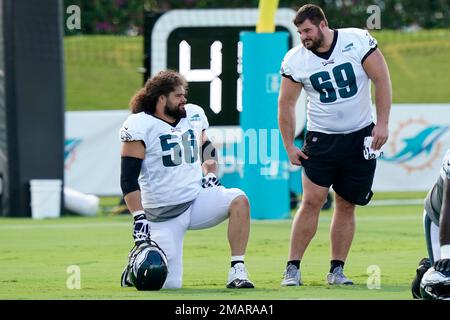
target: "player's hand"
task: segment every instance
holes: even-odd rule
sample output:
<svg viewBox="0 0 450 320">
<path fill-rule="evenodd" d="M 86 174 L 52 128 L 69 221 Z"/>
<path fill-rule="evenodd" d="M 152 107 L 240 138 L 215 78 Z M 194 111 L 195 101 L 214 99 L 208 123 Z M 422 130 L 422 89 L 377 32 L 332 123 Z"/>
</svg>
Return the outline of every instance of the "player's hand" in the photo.
<svg viewBox="0 0 450 320">
<path fill-rule="evenodd" d="M 221 184 L 217 177 L 212 173 L 211 172 L 206 175 L 206 176 L 202 178 L 202 187 L 204 188 L 208 188 L 217 186 L 221 186 Z"/>
<path fill-rule="evenodd" d="M 372 131 L 373 142 L 372 143 L 372 149 L 377 150 L 381 149 L 382 146 L 387 142 L 389 135 L 388 125 L 379 123 L 377 124 L 376 124 Z"/>
<path fill-rule="evenodd" d="M 434 262 L 434 269 L 446 275 L 449 275 L 450 273 L 450 259 L 441 259 Z"/>
<path fill-rule="evenodd" d="M 142 210 L 134 214 L 133 235 L 133 236 L 136 246 L 138 246 L 142 243 L 150 240 L 150 223 L 147 219 L 143 210 Z"/>
<path fill-rule="evenodd" d="M 308 156 L 298 148 L 294 146 L 290 147 L 292 148 L 287 149 L 288 156 L 291 163 L 291 164 L 299 166 L 301 166 L 301 159 L 308 159 Z"/>
</svg>

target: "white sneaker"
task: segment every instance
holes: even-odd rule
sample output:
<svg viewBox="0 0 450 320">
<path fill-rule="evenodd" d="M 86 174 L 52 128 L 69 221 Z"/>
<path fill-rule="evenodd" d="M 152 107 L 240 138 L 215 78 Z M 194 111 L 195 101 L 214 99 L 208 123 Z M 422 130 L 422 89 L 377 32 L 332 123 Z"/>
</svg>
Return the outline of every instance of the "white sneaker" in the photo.
<svg viewBox="0 0 450 320">
<path fill-rule="evenodd" d="M 229 288 L 254 288 L 254 287 L 253 283 L 249 280 L 245 266 L 243 263 L 238 263 L 231 267 L 231 268 L 228 274 L 228 281 L 226 287 Z"/>
<path fill-rule="evenodd" d="M 295 266 L 296 265 L 289 264 L 286 268 L 284 275 L 284 277 L 281 283 L 281 286 L 297 286 L 302 285 L 300 269 Z"/>
<path fill-rule="evenodd" d="M 339 284 L 348 285 L 352 285 L 355 283 L 345 276 L 343 272 L 343 268 L 340 266 L 334 269 L 332 273 L 328 273 L 327 276 L 327 280 L 328 284 L 333 285 L 341 285 Z"/>
</svg>

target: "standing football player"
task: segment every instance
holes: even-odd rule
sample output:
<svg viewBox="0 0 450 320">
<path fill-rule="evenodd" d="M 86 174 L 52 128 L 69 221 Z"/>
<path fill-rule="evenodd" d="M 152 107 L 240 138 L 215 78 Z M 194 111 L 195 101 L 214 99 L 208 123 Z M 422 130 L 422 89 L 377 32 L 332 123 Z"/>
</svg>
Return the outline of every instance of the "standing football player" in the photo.
<svg viewBox="0 0 450 320">
<path fill-rule="evenodd" d="M 221 185 L 216 177 L 217 164 L 215 150 L 205 132 L 209 125 L 203 109 L 196 105 L 186 103 L 187 82 L 178 72 L 168 70 L 160 72 L 148 80 L 143 88 L 131 99 L 130 106 L 132 113 L 125 122 L 119 132 L 122 143 L 121 158 L 121 185 L 126 204 L 134 219 L 133 235 L 136 246 L 151 239 L 157 243 L 165 253 L 168 261 L 168 274 L 163 288 L 178 288 L 182 287 L 183 263 L 183 239 L 187 230 L 203 229 L 213 227 L 228 218 L 228 239 L 231 250 L 231 265 L 226 286 L 230 288 L 254 288 L 253 283 L 249 280 L 244 263 L 244 257 L 250 230 L 249 202 L 243 191 L 235 188 L 228 189 Z"/>
<path fill-rule="evenodd" d="M 412 293 L 414 298 L 422 298 L 420 291 L 420 285 L 422 278 L 428 269 L 433 266 L 435 271 L 439 272 L 450 281 L 450 148 L 444 158 L 438 179 L 428 193 L 425 199 L 425 205 L 423 219 L 426 243 L 428 254 L 428 258 L 424 258 L 419 262 L 419 266 L 416 271 L 416 276 L 412 283 Z"/>
<path fill-rule="evenodd" d="M 343 270 L 355 231 L 355 205 L 367 205 L 373 194 L 371 190 L 376 166 L 376 158 L 388 138 L 388 123 L 391 104 L 391 84 L 388 69 L 384 58 L 377 46 L 377 41 L 365 30 L 355 28 L 331 29 L 321 8 L 308 3 L 299 9 L 293 21 L 298 30 L 302 43 L 289 51 L 284 57 L 281 68 L 282 81 L 279 96 L 279 125 L 283 138 L 283 142 L 291 163 L 304 167 L 302 176 L 303 196 L 300 208 L 293 220 L 288 260 L 282 286 L 301 285 L 300 263 L 305 251 L 316 232 L 320 210 L 324 203 L 331 185 L 335 192 L 335 207 L 330 229 L 331 249 L 331 263 L 327 279 L 328 284 L 354 284 L 351 280 L 344 275 Z M 308 95 L 307 116 L 307 132 L 304 145 L 301 150 L 294 145 L 295 121 L 295 105 L 303 87 Z M 375 125 L 371 108 L 370 79 L 375 87 L 375 99 L 377 118 Z"/>
</svg>

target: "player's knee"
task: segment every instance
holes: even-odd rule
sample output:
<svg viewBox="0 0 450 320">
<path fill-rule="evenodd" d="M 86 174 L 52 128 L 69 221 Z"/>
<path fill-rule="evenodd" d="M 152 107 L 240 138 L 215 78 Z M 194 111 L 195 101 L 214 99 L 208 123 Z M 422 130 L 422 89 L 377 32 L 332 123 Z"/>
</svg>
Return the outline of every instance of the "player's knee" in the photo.
<svg viewBox="0 0 450 320">
<path fill-rule="evenodd" d="M 250 206 L 249 201 L 246 195 L 244 194 L 242 195 L 240 195 L 233 200 L 231 204 L 232 207 L 235 207 L 243 210 L 248 209 L 249 209 Z"/>
<path fill-rule="evenodd" d="M 245 218 L 249 216 L 250 212 L 250 204 L 248 199 L 246 195 L 244 194 L 238 196 L 231 202 L 230 209 L 230 214 L 237 214 L 244 217 Z"/>
<path fill-rule="evenodd" d="M 318 214 L 323 205 L 323 201 L 319 200 L 321 199 L 313 198 L 306 198 L 302 200 L 300 210 L 304 211 L 306 215 L 307 214 Z"/>
<path fill-rule="evenodd" d="M 336 205 L 336 207 L 337 211 L 338 211 L 351 214 L 354 212 L 356 205 L 346 200 L 338 195 L 336 195 L 336 201 L 335 199 Z"/>
</svg>

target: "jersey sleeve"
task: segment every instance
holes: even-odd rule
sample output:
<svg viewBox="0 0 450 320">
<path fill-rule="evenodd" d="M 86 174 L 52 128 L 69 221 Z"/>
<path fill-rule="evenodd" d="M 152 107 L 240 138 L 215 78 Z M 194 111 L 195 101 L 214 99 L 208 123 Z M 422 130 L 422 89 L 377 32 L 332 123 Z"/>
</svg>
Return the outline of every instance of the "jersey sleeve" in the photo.
<svg viewBox="0 0 450 320">
<path fill-rule="evenodd" d="M 202 123 L 202 129 L 205 130 L 209 128 L 209 122 L 203 109 L 199 107 L 200 111 L 200 115 Z"/>
<path fill-rule="evenodd" d="M 367 30 L 360 29 L 356 29 L 359 31 L 357 33 L 359 45 L 358 46 L 358 55 L 361 61 L 361 64 L 363 64 L 367 57 L 377 49 L 377 40 L 373 37 L 370 34 Z"/>
<path fill-rule="evenodd" d="M 201 128 L 203 130 L 207 130 L 205 129 L 209 128 L 209 124 L 208 120 L 204 111 L 200 106 L 193 104 L 187 104 L 185 107 L 187 112 L 187 116 L 190 122 L 193 123 L 200 122 Z"/>
<path fill-rule="evenodd" d="M 280 72 L 281 76 L 282 76 L 291 80 L 297 83 L 301 83 L 300 79 L 296 78 L 295 71 L 292 65 L 293 63 L 294 55 L 293 57 L 293 52 L 291 49 L 285 56 L 281 64 Z"/>
<path fill-rule="evenodd" d="M 133 114 L 129 116 L 120 129 L 120 139 L 122 142 L 139 141 L 143 141 L 147 146 L 146 136 L 146 132 L 144 124 L 142 120 L 138 114 Z"/>
</svg>

